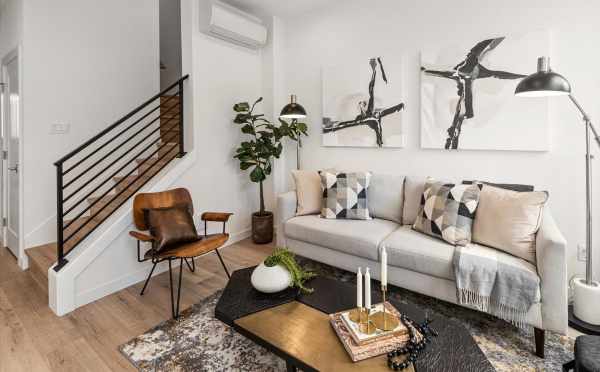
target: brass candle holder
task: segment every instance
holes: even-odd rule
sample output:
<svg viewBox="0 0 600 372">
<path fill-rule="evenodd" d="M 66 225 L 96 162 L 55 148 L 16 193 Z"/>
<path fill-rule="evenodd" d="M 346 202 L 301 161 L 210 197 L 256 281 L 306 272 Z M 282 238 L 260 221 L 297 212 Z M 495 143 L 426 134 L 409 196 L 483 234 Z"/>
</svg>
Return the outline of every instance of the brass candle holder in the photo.
<svg viewBox="0 0 600 372">
<path fill-rule="evenodd" d="M 351 310 L 349 314 L 349 318 L 352 322 L 357 323 L 362 323 L 366 322 L 368 315 L 366 308 L 362 307 L 358 307 L 352 310 Z"/>
<path fill-rule="evenodd" d="M 359 307 L 361 308 L 356 308 L 350 311 L 349 317 L 351 321 L 358 324 L 359 329 L 362 333 L 370 335 L 376 332 L 376 328 L 370 316 L 370 309 L 363 307 Z"/>
<path fill-rule="evenodd" d="M 376 313 L 372 315 L 371 319 L 376 328 L 385 331 L 389 331 L 393 330 L 397 328 L 399 324 L 399 319 L 395 315 L 390 313 L 386 311 L 386 296 L 387 288 L 386 284 L 381 286 L 382 291 L 383 303 L 383 310 Z"/>
</svg>

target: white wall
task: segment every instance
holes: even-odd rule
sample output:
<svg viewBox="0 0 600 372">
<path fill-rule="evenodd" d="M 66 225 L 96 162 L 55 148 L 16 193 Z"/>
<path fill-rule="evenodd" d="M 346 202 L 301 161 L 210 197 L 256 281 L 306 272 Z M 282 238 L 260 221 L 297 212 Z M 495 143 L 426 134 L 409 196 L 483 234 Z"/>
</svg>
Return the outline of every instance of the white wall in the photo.
<svg viewBox="0 0 600 372">
<path fill-rule="evenodd" d="M 181 7 L 180 0 L 159 0 L 160 34 L 160 61 L 166 66 L 166 70 L 161 70 L 160 79 L 161 90 L 166 88 L 182 76 L 181 72 L 182 70 L 181 64 L 182 60 L 181 51 Z"/>
<path fill-rule="evenodd" d="M 158 0 L 139 0 L 127 1 L 59 0 L 50 2 L 42 0 L 28 0 L 24 6 L 24 143 L 24 207 L 25 246 L 30 247 L 55 240 L 56 188 L 55 168 L 52 163 L 159 91 L 159 23 Z M 70 124 L 70 133 L 63 135 L 50 135 L 50 126 L 57 123 Z"/>
<path fill-rule="evenodd" d="M 600 11 L 600 3 L 595 1 L 534 0 L 530 1 L 509 0 L 497 2 L 415 0 L 399 1 L 372 0 L 372 1 L 345 1 L 343 7 L 333 7 L 289 20 L 285 25 L 285 51 L 279 56 L 286 72 L 279 82 L 285 91 L 294 92 L 309 113 L 310 137 L 306 140 L 302 155 L 306 169 L 330 167 L 361 169 L 408 175 L 480 179 L 533 184 L 550 192 L 550 203 L 559 225 L 570 245 L 570 273 L 584 273 L 584 264 L 575 262 L 576 244 L 584 242 L 584 131 L 578 114 L 566 98 L 552 101 L 551 150 L 545 153 L 478 151 L 449 152 L 420 149 L 419 92 L 419 52 L 420 48 L 453 43 L 475 35 L 481 38 L 544 29 L 552 32 L 552 63 L 554 68 L 569 78 L 579 99 L 593 117 L 600 118 L 596 89 L 600 84 L 597 64 L 600 59 L 600 28 L 596 20 Z M 407 107 L 404 117 L 404 129 L 407 136 L 407 146 L 403 149 L 326 148 L 321 146 L 320 123 L 322 110 L 321 66 L 334 65 L 349 61 L 364 60 L 372 56 L 383 56 L 388 60 L 404 57 L 404 97 Z M 287 169 L 295 168 L 294 156 L 288 156 Z M 596 160 L 594 167 L 596 175 L 600 174 L 600 160 Z M 596 221 L 595 226 L 596 237 L 600 240 L 600 230 Z M 600 277 L 600 265 L 596 265 L 596 277 Z M 533 73 L 536 61 L 530 61 Z M 596 216 L 600 212 L 596 202 Z M 600 200 L 597 191 L 595 200 Z"/>
<path fill-rule="evenodd" d="M 0 60 L 5 56 L 16 48 L 22 42 L 23 26 L 23 4 L 21 0 L 7 0 L 0 4 Z"/>
<path fill-rule="evenodd" d="M 191 190 L 196 211 L 229 211 L 235 214 L 229 227 L 232 234 L 246 234 L 250 226 L 251 213 L 258 209 L 258 187 L 250 182 L 248 172 L 239 170 L 239 163 L 233 157 L 236 148 L 246 135 L 241 134 L 239 126 L 232 123 L 234 115 L 232 108 L 236 102 L 245 101 L 252 102 L 262 95 L 262 53 L 231 44 L 208 36 L 200 32 L 199 13 L 205 10 L 206 0 L 201 1 L 192 1 L 192 58 L 194 129 L 194 146 L 198 155 L 197 163 L 176 183 Z M 258 110 L 267 110 L 269 102 L 264 102 Z"/>
</svg>

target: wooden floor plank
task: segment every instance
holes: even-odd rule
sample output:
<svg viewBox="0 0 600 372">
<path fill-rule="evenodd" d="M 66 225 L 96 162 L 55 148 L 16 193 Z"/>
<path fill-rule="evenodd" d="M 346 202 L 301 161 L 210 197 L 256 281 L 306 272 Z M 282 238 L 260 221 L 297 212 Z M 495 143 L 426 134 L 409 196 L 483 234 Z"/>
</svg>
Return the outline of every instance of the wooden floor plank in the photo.
<svg viewBox="0 0 600 372">
<path fill-rule="evenodd" d="M 5 247 L 0 247 L 0 262 L 5 262 L 7 265 L 1 265 L 2 269 L 0 272 L 0 284 L 13 278 L 17 274 L 22 271 L 18 266 L 16 257 Z"/>
<path fill-rule="evenodd" d="M 133 371 L 137 370 L 118 352 L 118 346 L 139 335 L 171 316 L 170 294 L 168 271 L 152 278 L 144 297 L 139 295 L 143 281 L 83 307 L 64 317 L 56 317 L 48 306 L 47 291 L 37 282 L 33 272 L 20 270 L 13 256 L 5 249 L 0 249 L 0 372 L 89 371 Z M 185 265 L 181 296 L 181 309 L 187 308 L 223 288 L 227 282 L 227 278 L 215 252 L 196 259 L 196 271 L 192 274 Z M 272 251 L 273 245 L 256 245 L 248 240 L 220 249 L 222 256 L 230 272 L 259 263 Z M 54 258 L 54 248 L 44 247 L 34 254 L 40 267 L 48 268 Z M 178 269 L 176 269 L 173 278 L 176 284 Z"/>
<path fill-rule="evenodd" d="M 25 330 L 25 328 L 17 316 L 17 312 L 9 302 L 2 288 L 0 288 L 0 371 L 13 372 L 24 371 L 51 370 Z"/>
</svg>

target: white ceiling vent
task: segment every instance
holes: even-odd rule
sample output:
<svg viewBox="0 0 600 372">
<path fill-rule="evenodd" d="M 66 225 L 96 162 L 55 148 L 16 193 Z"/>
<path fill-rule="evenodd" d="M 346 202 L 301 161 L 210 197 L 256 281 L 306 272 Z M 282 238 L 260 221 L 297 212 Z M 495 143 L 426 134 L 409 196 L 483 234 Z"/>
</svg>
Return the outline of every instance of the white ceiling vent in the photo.
<svg viewBox="0 0 600 372">
<path fill-rule="evenodd" d="M 209 2 L 209 8 L 201 19 L 201 29 L 205 32 L 212 36 L 240 45 L 253 49 L 258 49 L 264 46 L 267 41 L 267 29 L 259 18 L 231 6 L 218 1 Z"/>
</svg>

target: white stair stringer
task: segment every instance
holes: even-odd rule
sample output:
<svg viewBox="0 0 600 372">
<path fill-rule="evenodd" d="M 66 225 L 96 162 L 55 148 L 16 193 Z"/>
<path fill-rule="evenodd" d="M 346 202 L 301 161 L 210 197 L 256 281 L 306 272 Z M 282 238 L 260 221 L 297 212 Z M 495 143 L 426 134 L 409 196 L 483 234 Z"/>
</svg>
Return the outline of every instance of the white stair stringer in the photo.
<svg viewBox="0 0 600 372">
<path fill-rule="evenodd" d="M 148 273 L 151 265 L 148 261 L 142 264 L 137 261 L 136 241 L 127 234 L 130 230 L 134 229 L 132 217 L 133 196 L 120 207 L 100 226 L 70 252 L 67 257 L 68 263 L 57 273 L 53 266 L 48 269 L 48 284 L 49 306 L 58 316 L 64 315 L 79 307 L 134 284 L 144 279 Z M 195 149 L 180 159 L 175 158 L 146 184 L 137 192 L 153 192 L 166 190 L 196 162 L 196 153 Z M 155 274 L 162 272 L 167 268 L 158 264 Z"/>
</svg>

